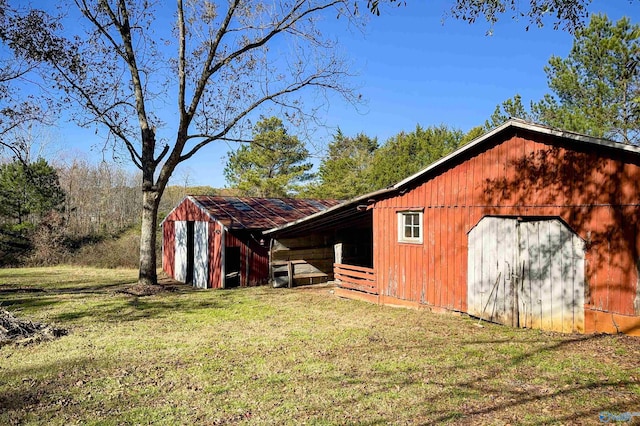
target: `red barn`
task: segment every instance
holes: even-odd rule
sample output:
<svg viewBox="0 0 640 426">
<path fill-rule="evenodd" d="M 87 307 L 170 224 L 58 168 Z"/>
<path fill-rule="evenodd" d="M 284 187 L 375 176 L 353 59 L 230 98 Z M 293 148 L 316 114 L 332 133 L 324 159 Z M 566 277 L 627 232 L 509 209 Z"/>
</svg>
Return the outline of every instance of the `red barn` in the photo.
<svg viewBox="0 0 640 426">
<path fill-rule="evenodd" d="M 302 218 L 337 204 L 337 201 L 297 199 L 219 197 L 209 196 L 188 196 L 168 214 L 161 224 L 163 229 L 162 258 L 163 270 L 174 279 L 202 288 L 221 288 L 258 285 L 267 282 L 269 275 L 268 249 L 270 240 L 262 235 L 262 231 L 292 221 Z"/>
<path fill-rule="evenodd" d="M 640 263 L 640 148 L 512 119 L 416 174 L 391 187 L 352 200 L 305 219 L 270 230 L 266 234 L 286 243 L 310 233 L 330 235 L 336 259 L 333 271 L 339 284 L 337 294 L 384 304 L 422 307 L 463 312 L 491 321 L 514 326 L 569 332 L 621 332 L 640 335 L 640 291 L 638 270 Z"/>
</svg>

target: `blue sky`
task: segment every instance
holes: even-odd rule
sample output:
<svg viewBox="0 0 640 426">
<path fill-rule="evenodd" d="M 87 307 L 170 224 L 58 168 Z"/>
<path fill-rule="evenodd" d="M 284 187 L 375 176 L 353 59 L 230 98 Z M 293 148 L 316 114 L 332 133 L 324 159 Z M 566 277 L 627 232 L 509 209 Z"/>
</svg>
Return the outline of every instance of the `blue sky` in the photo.
<svg viewBox="0 0 640 426">
<path fill-rule="evenodd" d="M 493 36 L 485 35 L 491 28 L 483 20 L 471 25 L 444 16 L 452 1 L 438 0 L 408 0 L 405 7 L 386 9 L 380 17 L 372 17 L 364 33 L 345 28 L 344 22 L 331 23 L 342 49 L 352 63 L 351 70 L 357 74 L 353 81 L 366 102 L 357 109 L 336 97 L 331 97 L 320 112 L 327 127 L 319 129 L 314 135 L 314 146 L 327 145 L 338 125 L 347 136 L 362 132 L 383 142 L 400 131 L 412 131 L 418 123 L 423 126 L 444 124 L 466 131 L 475 126 L 483 124 L 499 103 L 517 94 L 521 95 L 525 104 L 539 99 L 548 91 L 544 67 L 552 55 L 566 56 L 572 44 L 572 36 L 563 30 L 554 30 L 551 19 L 542 29 L 532 26 L 526 32 L 527 20 L 514 21 L 509 15 L 504 17 L 492 28 Z M 175 172 L 173 183 L 197 185 L 226 186 L 222 172 L 228 147 L 224 145 L 213 145 L 201 151 Z M 631 17 L 633 23 L 640 23 L 640 3 L 626 0 L 594 0 L 589 11 L 605 13 L 614 21 L 625 15 Z M 65 145 L 77 154 L 85 151 L 90 158 L 101 159 L 103 155 L 90 147 L 101 143 L 92 132 L 65 132 Z"/>
<path fill-rule="evenodd" d="M 370 135 L 377 135 L 382 141 L 402 130 L 412 130 L 418 122 L 423 126 L 442 123 L 466 130 L 483 123 L 493 111 L 496 105 L 518 93 L 522 96 L 524 101 L 537 100 L 548 91 L 546 77 L 543 69 L 552 55 L 567 56 L 574 38 L 566 32 L 553 29 L 552 21 L 542 28 L 533 27 L 526 31 L 527 21 L 514 21 L 508 16 L 493 26 L 493 36 L 485 35 L 490 28 L 486 22 L 477 22 L 472 25 L 448 17 L 442 24 L 443 11 L 447 8 L 447 1 L 409 1 L 406 7 L 394 9 L 387 15 L 372 20 L 365 38 L 345 38 L 345 44 L 361 68 L 362 93 L 369 102 L 362 115 L 337 106 L 329 113 L 347 134 L 362 131 Z M 633 22 L 640 23 L 639 3 L 630 4 L 625 0 L 593 1 L 591 11 L 605 12 L 614 21 L 625 15 L 631 16 Z"/>
</svg>

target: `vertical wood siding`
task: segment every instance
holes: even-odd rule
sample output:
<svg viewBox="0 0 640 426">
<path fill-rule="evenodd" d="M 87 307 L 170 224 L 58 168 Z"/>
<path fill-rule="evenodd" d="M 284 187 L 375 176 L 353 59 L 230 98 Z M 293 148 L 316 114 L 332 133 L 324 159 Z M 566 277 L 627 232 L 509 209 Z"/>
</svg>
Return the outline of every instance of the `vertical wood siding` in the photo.
<svg viewBox="0 0 640 426">
<path fill-rule="evenodd" d="M 485 216 L 559 217 L 586 242 L 585 293 L 585 308 L 627 315 L 636 315 L 638 274 L 636 265 L 640 248 L 639 236 L 640 168 L 637 160 L 629 160 L 624 153 L 592 146 L 577 149 L 576 144 L 566 145 L 552 137 L 519 131 L 519 135 L 507 135 L 446 164 L 442 169 L 414 184 L 403 194 L 378 201 L 373 207 L 374 235 L 374 262 L 380 294 L 399 299 L 467 312 L 467 233 Z M 397 239 L 397 212 L 413 208 L 423 209 L 424 244 L 399 243 Z"/>
<path fill-rule="evenodd" d="M 223 226 L 218 222 L 210 222 L 208 231 L 209 233 L 209 266 L 208 264 L 209 271 L 208 275 L 209 275 L 208 287 L 213 288 L 222 288 L 222 252 L 221 250 Z"/>
<path fill-rule="evenodd" d="M 163 225 L 162 267 L 164 272 L 170 277 L 174 277 L 175 248 L 175 227 L 173 221 L 166 221 Z"/>
<path fill-rule="evenodd" d="M 268 255 L 268 249 L 261 246 L 249 236 L 237 234 L 232 231 L 227 233 L 225 243 L 227 247 L 240 247 L 240 286 L 253 286 L 265 284 L 268 280 L 269 276 Z"/>
</svg>

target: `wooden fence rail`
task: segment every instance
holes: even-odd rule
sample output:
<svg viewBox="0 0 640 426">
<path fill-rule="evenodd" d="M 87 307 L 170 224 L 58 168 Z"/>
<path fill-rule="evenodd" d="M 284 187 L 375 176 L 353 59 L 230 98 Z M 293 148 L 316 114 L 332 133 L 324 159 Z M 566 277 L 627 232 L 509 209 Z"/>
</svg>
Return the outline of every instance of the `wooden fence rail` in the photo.
<svg viewBox="0 0 640 426">
<path fill-rule="evenodd" d="M 334 275 L 339 287 L 363 292 L 371 294 L 378 294 L 378 290 L 376 280 L 375 269 L 370 268 L 341 264 L 334 264 Z"/>
</svg>

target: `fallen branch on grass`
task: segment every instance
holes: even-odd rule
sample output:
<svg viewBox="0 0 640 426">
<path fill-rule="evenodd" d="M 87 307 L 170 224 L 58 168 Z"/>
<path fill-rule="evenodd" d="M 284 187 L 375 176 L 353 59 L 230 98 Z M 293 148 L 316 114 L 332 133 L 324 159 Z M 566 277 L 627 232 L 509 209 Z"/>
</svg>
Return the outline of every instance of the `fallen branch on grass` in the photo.
<svg viewBox="0 0 640 426">
<path fill-rule="evenodd" d="M 51 340 L 68 334 L 67 330 L 49 325 L 35 322 L 29 320 L 19 319 L 7 310 L 0 308 L 0 347 L 10 343 L 25 344 L 35 343 L 47 340 Z"/>
</svg>

